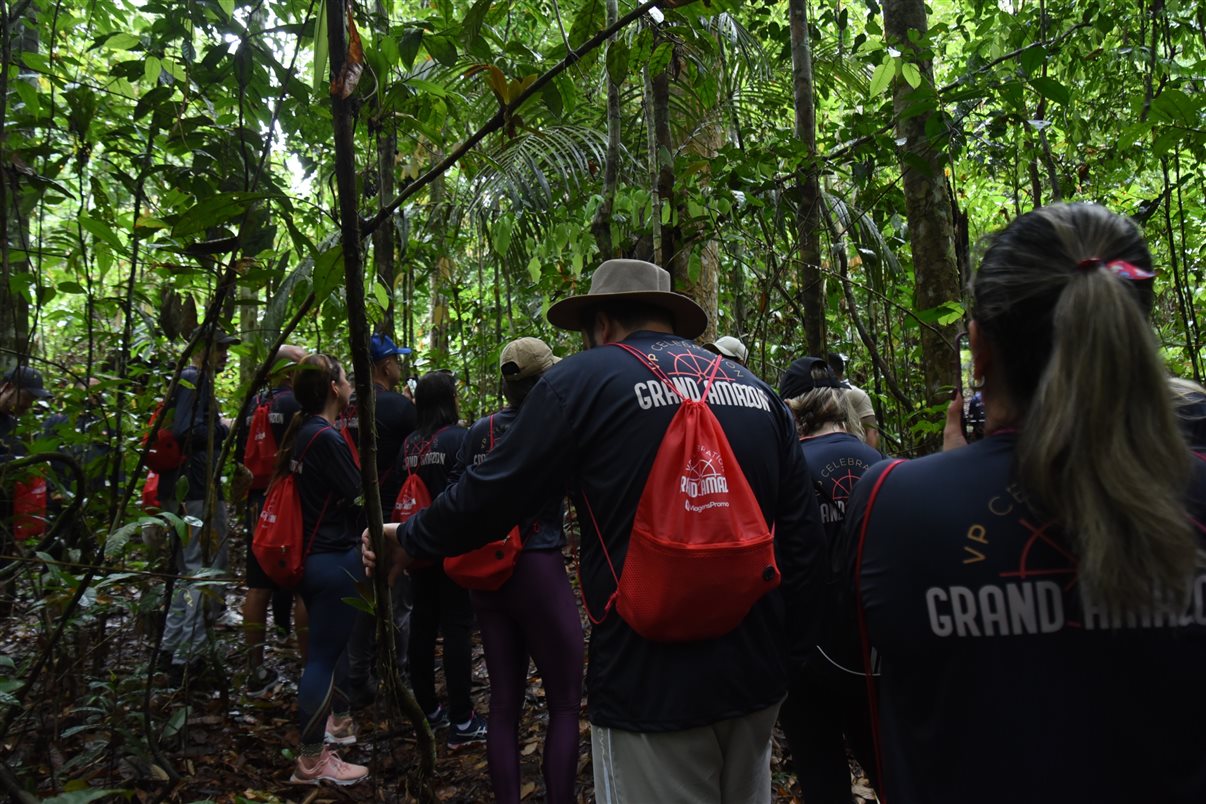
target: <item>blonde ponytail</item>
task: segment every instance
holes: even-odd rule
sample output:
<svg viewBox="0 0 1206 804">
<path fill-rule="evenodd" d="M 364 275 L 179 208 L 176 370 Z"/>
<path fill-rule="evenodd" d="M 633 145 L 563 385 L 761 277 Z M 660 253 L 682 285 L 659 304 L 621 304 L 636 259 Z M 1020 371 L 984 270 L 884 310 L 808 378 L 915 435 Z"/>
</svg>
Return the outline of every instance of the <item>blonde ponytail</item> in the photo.
<svg viewBox="0 0 1206 804">
<path fill-rule="evenodd" d="M 1198 554 L 1185 503 L 1192 458 L 1179 432 L 1167 389 L 1167 379 L 1147 317 L 1153 301 L 1151 256 L 1135 224 L 1101 207 L 1088 204 L 1059 204 L 1022 215 L 992 240 L 973 283 L 973 314 L 1000 363 L 1000 381 L 1011 408 L 1020 416 L 1016 472 L 1035 509 L 1062 529 L 1078 559 L 1080 584 L 1087 599 L 1115 607 L 1143 609 L 1186 602 Z"/>
<path fill-rule="evenodd" d="M 1123 281 L 1100 267 L 1071 277 L 1054 310 L 1052 353 L 1021 427 L 1017 453 L 1020 480 L 1043 512 L 1051 514 L 1071 537 L 1079 562 L 1080 582 L 1088 598 L 1128 607 L 1147 608 L 1166 593 L 1180 604 L 1185 600 L 1197 550 L 1184 504 L 1191 462 L 1168 401 L 1167 380 L 1152 331 Z"/>
</svg>

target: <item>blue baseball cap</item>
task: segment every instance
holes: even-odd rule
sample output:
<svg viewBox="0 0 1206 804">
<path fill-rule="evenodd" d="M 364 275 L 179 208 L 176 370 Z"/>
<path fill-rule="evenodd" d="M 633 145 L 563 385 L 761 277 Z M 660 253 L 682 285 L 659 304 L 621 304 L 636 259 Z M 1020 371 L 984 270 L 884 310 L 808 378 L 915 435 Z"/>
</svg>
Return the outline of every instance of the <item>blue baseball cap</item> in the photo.
<svg viewBox="0 0 1206 804">
<path fill-rule="evenodd" d="M 385 334 L 376 334 L 372 336 L 370 343 L 370 353 L 371 359 L 374 363 L 396 355 L 406 355 L 411 354 L 413 350 L 409 347 L 401 346 L 397 346 L 391 338 Z"/>
</svg>

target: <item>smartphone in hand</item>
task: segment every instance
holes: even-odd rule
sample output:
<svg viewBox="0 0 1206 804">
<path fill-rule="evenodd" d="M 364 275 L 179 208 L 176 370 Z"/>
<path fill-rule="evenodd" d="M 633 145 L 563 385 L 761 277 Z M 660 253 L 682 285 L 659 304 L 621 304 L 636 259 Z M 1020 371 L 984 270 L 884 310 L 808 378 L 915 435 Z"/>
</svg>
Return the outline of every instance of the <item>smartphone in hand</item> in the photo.
<svg viewBox="0 0 1206 804">
<path fill-rule="evenodd" d="M 974 365 L 967 332 L 959 334 L 957 341 L 960 365 L 960 378 L 959 385 L 963 402 L 962 425 L 964 435 L 969 442 L 984 438 L 986 417 L 981 395 L 974 382 Z"/>
</svg>

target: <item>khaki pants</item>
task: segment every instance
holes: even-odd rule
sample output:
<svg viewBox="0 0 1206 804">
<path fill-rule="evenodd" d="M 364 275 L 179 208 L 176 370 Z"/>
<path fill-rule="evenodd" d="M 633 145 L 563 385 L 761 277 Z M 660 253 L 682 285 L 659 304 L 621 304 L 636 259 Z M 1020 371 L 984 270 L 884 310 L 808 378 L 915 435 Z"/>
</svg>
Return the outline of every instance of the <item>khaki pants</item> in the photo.
<svg viewBox="0 0 1206 804">
<path fill-rule="evenodd" d="M 771 800 L 771 735 L 781 702 L 770 707 L 739 717 L 692 729 L 658 733 L 637 733 L 592 725 L 592 754 L 596 801 L 600 804 L 765 804 Z"/>
</svg>

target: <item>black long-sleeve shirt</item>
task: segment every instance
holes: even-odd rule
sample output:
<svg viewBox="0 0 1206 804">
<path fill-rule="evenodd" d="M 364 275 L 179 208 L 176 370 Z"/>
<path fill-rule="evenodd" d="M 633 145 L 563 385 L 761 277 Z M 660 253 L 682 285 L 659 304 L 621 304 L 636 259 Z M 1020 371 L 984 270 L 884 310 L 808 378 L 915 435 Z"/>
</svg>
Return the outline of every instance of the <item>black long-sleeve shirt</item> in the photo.
<svg viewBox="0 0 1206 804">
<path fill-rule="evenodd" d="M 589 648 L 589 711 L 592 724 L 640 732 L 658 732 L 690 728 L 757 711 L 781 700 L 786 690 L 786 657 L 792 641 L 813 639 L 814 613 L 821 592 L 824 534 L 790 413 L 768 386 L 739 364 L 726 359 L 708 400 L 769 523 L 773 525 L 777 562 L 783 577 L 781 588 L 762 597 L 736 629 L 717 639 L 679 643 L 657 643 L 640 638 L 615 612 L 593 628 Z M 500 537 L 545 500 L 568 489 L 576 503 L 582 525 L 581 576 L 586 604 L 598 615 L 617 586 L 599 545 L 600 534 L 619 573 L 622 569 L 637 506 L 663 436 L 680 402 L 651 371 L 619 347 L 602 347 L 570 357 L 548 371 L 529 394 L 506 440 L 399 531 L 409 553 L 422 558 L 458 553 Z M 640 331 L 625 342 L 651 357 L 674 380 L 699 393 L 714 355 L 677 336 Z"/>
</svg>

